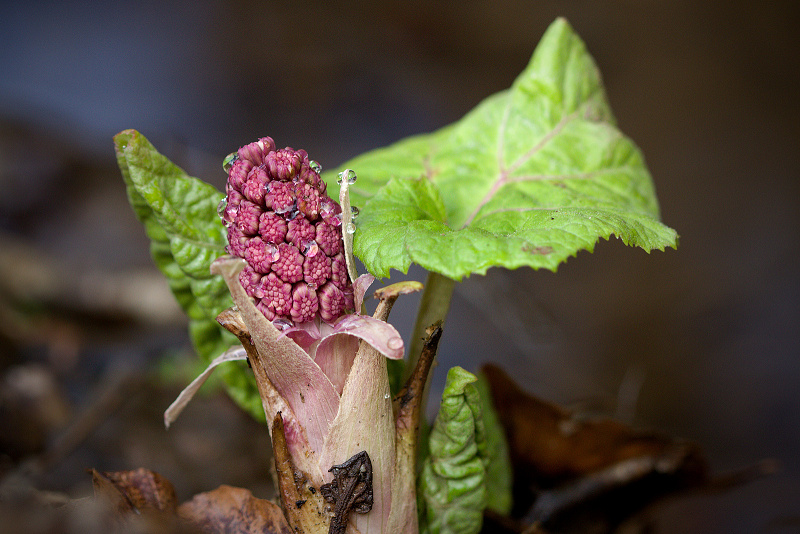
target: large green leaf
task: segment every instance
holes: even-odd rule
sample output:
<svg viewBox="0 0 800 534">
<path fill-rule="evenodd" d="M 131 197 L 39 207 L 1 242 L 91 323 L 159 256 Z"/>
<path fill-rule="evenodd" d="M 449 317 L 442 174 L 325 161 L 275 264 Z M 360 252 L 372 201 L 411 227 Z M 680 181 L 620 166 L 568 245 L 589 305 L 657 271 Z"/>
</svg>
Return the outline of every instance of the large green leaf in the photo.
<svg viewBox="0 0 800 534">
<path fill-rule="evenodd" d="M 437 534 L 455 533 L 462 534 L 476 533 L 481 529 L 483 512 L 488 502 L 486 475 L 490 457 L 479 392 L 474 383 L 478 378 L 460 367 L 454 367 L 449 370 L 439 412 L 429 438 L 430 453 L 423 463 L 418 486 L 420 507 L 422 531 Z"/>
<path fill-rule="evenodd" d="M 239 341 L 220 326 L 215 319 L 220 312 L 232 305 L 232 300 L 223 279 L 210 273 L 210 265 L 213 260 L 224 254 L 227 241 L 225 230 L 216 212 L 218 203 L 225 196 L 211 185 L 190 176 L 157 151 L 142 134 L 134 130 L 125 130 L 114 137 L 118 163 L 127 187 L 129 201 L 151 241 L 151 254 L 156 264 L 166 277 L 177 301 L 189 317 L 189 333 L 196 350 L 206 363 Z M 230 364 L 220 369 L 230 394 L 244 408 L 259 419 L 265 418 L 256 387 L 245 366 Z"/>
<path fill-rule="evenodd" d="M 362 208 L 355 235 L 355 252 L 370 272 L 383 278 L 393 269 L 406 272 L 412 262 L 456 280 L 473 273 L 485 273 L 490 266 L 545 268 L 555 270 L 558 265 L 581 250 L 592 250 L 599 239 L 615 235 L 626 244 L 648 250 L 677 246 L 677 233 L 659 221 L 659 211 L 652 180 L 639 149 L 616 128 L 598 70 L 583 43 L 564 19 L 558 19 L 546 31 L 529 64 L 509 89 L 489 97 L 456 123 L 434 133 L 412 137 L 358 157 L 343 165 L 356 171 L 359 179 L 350 189 L 353 203 Z M 327 173 L 325 179 L 333 181 L 334 173 Z"/>
</svg>

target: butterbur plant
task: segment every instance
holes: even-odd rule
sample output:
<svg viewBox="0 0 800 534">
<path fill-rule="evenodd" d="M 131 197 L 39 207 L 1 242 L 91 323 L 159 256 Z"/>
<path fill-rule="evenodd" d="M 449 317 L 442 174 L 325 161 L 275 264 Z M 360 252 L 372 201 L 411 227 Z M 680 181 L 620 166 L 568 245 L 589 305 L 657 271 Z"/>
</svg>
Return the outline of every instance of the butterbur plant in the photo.
<svg viewBox="0 0 800 534">
<path fill-rule="evenodd" d="M 566 20 L 556 20 L 547 31 L 528 65 L 509 89 L 488 98 L 457 123 L 357 157 L 336 170 L 326 172 L 302 150 L 279 148 L 270 137 L 259 138 L 223 159 L 227 180 L 225 193 L 185 173 L 160 154 L 140 133 L 129 129 L 115 136 L 117 155 L 132 206 L 150 238 L 152 255 L 188 316 L 191 337 L 198 354 L 211 364 L 164 415 L 168 425 L 217 364 L 246 359 L 250 367 L 231 362 L 220 367 L 230 393 L 247 411 L 266 419 L 272 436 L 279 493 L 287 523 L 298 532 L 364 533 L 479 532 L 485 508 L 508 514 L 511 504 L 511 473 L 502 430 L 479 378 L 458 366 L 449 371 L 439 413 L 423 444 L 418 443 L 422 397 L 455 283 L 469 274 L 484 274 L 491 266 L 551 268 L 612 235 L 648 251 L 677 245 L 677 234 L 661 223 L 652 182 L 639 149 L 616 128 L 596 66 Z M 362 304 L 375 277 L 388 278 L 392 269 L 405 273 L 413 261 L 428 270 L 419 313 L 407 352 L 400 334 L 386 320 L 396 297 L 424 287 L 416 281 L 390 285 L 373 293 L 379 304 L 370 317 Z M 357 275 L 354 256 L 359 258 L 369 273 Z"/>
</svg>

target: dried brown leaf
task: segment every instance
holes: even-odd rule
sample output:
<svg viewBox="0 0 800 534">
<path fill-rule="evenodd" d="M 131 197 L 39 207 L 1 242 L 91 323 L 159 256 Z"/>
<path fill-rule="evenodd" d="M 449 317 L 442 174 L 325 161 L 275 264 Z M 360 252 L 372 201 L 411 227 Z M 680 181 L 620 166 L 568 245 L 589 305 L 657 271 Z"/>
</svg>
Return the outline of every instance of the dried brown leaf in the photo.
<svg viewBox="0 0 800 534">
<path fill-rule="evenodd" d="M 180 505 L 177 514 L 184 520 L 211 534 L 293 534 L 280 507 L 271 501 L 254 497 L 250 490 L 223 485 L 215 490 L 195 495 L 193 499 Z"/>
<path fill-rule="evenodd" d="M 508 439 L 511 459 L 514 467 L 514 515 L 523 520 L 522 524 L 539 524 L 547 529 L 585 531 L 587 527 L 603 533 L 651 501 L 672 492 L 703 485 L 708 479 L 707 466 L 698 447 L 688 442 L 667 436 L 635 429 L 609 419 L 590 419 L 526 393 L 498 367 L 487 366 L 482 370 L 489 382 L 494 403 Z"/>
<path fill-rule="evenodd" d="M 151 508 L 162 511 L 174 512 L 177 508 L 177 499 L 175 489 L 171 482 L 156 472 L 144 468 L 140 468 L 135 470 L 103 473 L 108 480 L 112 482 L 117 489 L 126 496 L 131 505 L 139 510 Z"/>
<path fill-rule="evenodd" d="M 585 419 L 564 408 L 547 402 L 525 392 L 502 370 L 494 366 L 487 366 L 482 370 L 489 381 L 495 405 L 508 437 L 513 462 L 516 468 L 524 470 L 524 475 L 539 486 L 548 487 L 610 467 L 624 461 L 644 457 L 671 458 L 675 456 L 676 445 L 681 448 L 685 460 L 699 460 L 699 450 L 687 443 L 678 441 L 671 437 L 637 430 L 609 419 Z M 681 466 L 673 462 L 674 471 Z"/>
</svg>

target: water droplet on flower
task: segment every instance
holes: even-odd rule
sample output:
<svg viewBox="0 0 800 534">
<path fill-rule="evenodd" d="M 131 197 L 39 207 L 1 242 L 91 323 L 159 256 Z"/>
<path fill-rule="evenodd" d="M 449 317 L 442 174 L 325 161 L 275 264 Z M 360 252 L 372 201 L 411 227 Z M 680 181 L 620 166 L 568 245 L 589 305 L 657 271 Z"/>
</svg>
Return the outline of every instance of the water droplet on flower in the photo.
<svg viewBox="0 0 800 534">
<path fill-rule="evenodd" d="M 266 252 L 269 257 L 271 262 L 277 262 L 280 258 L 280 253 L 278 248 L 275 244 L 271 243 L 266 243 Z"/>
<path fill-rule="evenodd" d="M 302 242 L 302 247 L 301 251 L 305 257 L 312 257 L 316 256 L 319 252 L 319 247 L 318 243 L 314 240 L 311 240 Z"/>
<path fill-rule="evenodd" d="M 358 208 L 355 206 L 351 206 L 351 211 L 352 213 L 351 220 L 357 218 L 360 212 L 359 208 Z"/>
<path fill-rule="evenodd" d="M 286 318 L 278 317 L 271 322 L 278 330 L 282 331 L 292 327 L 294 325 L 292 321 Z"/>
<path fill-rule="evenodd" d="M 354 234 L 356 230 L 356 227 L 354 223 L 350 222 L 345 226 L 345 231 L 349 234 Z"/>
<path fill-rule="evenodd" d="M 228 208 L 228 201 L 226 196 L 219 203 L 217 207 L 217 213 L 226 228 L 229 228 L 233 225 L 235 217 L 238 212 L 238 208 Z"/>
<path fill-rule="evenodd" d="M 342 217 L 341 213 L 327 217 L 323 220 L 328 224 L 335 227 L 341 226 L 342 222 Z"/>
<path fill-rule="evenodd" d="M 279 207 L 280 208 L 275 208 L 275 213 L 282 215 L 290 219 L 297 215 L 290 212 L 296 211 L 296 205 L 297 204 L 293 203 L 288 205 Z M 286 214 L 290 214 L 287 217 Z"/>
<path fill-rule="evenodd" d="M 393 337 L 387 341 L 387 344 L 389 348 L 395 350 L 399 349 L 403 347 L 403 340 L 399 337 Z"/>
<path fill-rule="evenodd" d="M 228 173 L 235 162 L 239 157 L 238 152 L 233 152 L 224 158 L 223 163 L 223 168 L 226 173 Z"/>
<path fill-rule="evenodd" d="M 329 217 L 335 213 L 335 206 L 332 200 L 328 198 L 323 198 L 320 203 L 320 208 L 319 210 L 320 216 L 324 218 Z"/>
<path fill-rule="evenodd" d="M 322 170 L 322 166 L 316 161 L 312 159 L 309 163 L 309 167 L 315 172 L 319 174 Z"/>
<path fill-rule="evenodd" d="M 339 173 L 337 181 L 337 184 L 342 185 L 343 181 L 346 180 L 348 184 L 352 185 L 356 182 L 357 178 L 355 171 L 348 169 L 345 174 L 345 171 Z"/>
</svg>

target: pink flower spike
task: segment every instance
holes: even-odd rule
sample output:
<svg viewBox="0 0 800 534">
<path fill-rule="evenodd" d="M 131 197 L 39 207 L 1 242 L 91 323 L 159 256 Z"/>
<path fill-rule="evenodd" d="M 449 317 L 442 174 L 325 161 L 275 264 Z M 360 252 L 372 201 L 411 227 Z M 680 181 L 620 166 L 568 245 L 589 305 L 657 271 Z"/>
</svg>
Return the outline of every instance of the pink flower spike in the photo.
<svg viewBox="0 0 800 534">
<path fill-rule="evenodd" d="M 331 267 L 332 271 L 330 280 L 340 289 L 345 290 L 349 285 L 349 277 L 347 271 L 346 263 L 343 254 L 341 252 L 332 258 Z"/>
<path fill-rule="evenodd" d="M 315 188 L 320 190 L 320 193 L 325 194 L 325 183 L 317 172 L 308 164 L 303 164 L 299 174 L 299 182 L 312 185 Z"/>
<path fill-rule="evenodd" d="M 245 249 L 243 257 L 254 270 L 259 273 L 265 274 L 269 273 L 272 262 L 273 254 L 273 249 L 276 249 L 275 245 L 266 242 L 260 237 L 256 236 L 249 241 Z"/>
<path fill-rule="evenodd" d="M 260 206 L 263 206 L 269 180 L 266 172 L 260 167 L 255 167 L 250 172 L 246 181 L 241 190 L 242 194 L 250 201 Z"/>
<path fill-rule="evenodd" d="M 299 249 L 301 249 L 304 243 L 315 239 L 316 232 L 315 228 L 305 217 L 297 217 L 288 222 L 288 230 L 285 238 Z"/>
<path fill-rule="evenodd" d="M 342 239 L 341 228 L 332 226 L 322 220 L 316 224 L 315 233 L 315 240 L 326 255 L 330 256 L 334 256 L 338 254 L 342 251 Z"/>
<path fill-rule="evenodd" d="M 320 215 L 324 222 L 332 226 L 339 227 L 342 223 L 341 214 L 342 210 L 338 203 L 327 197 L 321 199 L 320 204 Z"/>
<path fill-rule="evenodd" d="M 260 298 L 264 297 L 263 287 L 261 281 L 262 275 L 254 270 L 250 265 L 246 265 L 239 275 L 239 280 L 241 285 L 244 289 L 246 294 L 251 297 Z"/>
<path fill-rule="evenodd" d="M 268 209 L 272 209 L 279 214 L 284 214 L 290 212 L 295 205 L 296 200 L 294 194 L 293 184 L 275 180 L 269 183 L 268 191 L 265 196 L 265 204 Z"/>
<path fill-rule="evenodd" d="M 297 282 L 303 279 L 303 264 L 304 258 L 297 248 L 286 243 L 281 243 L 278 247 L 278 259 L 274 261 L 271 267 L 272 271 L 280 277 L 284 282 L 293 283 Z"/>
<path fill-rule="evenodd" d="M 235 161 L 229 172 L 229 177 L 228 182 L 233 188 L 235 190 L 241 193 L 242 188 L 247 180 L 248 175 L 253 166 L 252 161 L 240 158 Z"/>
<path fill-rule="evenodd" d="M 253 202 L 246 200 L 242 200 L 239 206 L 235 224 L 243 234 L 251 236 L 258 234 L 259 224 L 259 218 L 263 212 L 263 210 Z"/>
<path fill-rule="evenodd" d="M 259 299 L 256 303 L 256 307 L 268 320 L 272 321 L 276 316 L 273 310 L 269 308 L 266 300 L 262 298 L 263 299 Z"/>
<path fill-rule="evenodd" d="M 264 161 L 265 155 L 275 150 L 275 144 L 271 137 L 264 137 L 255 142 L 251 143 L 240 148 L 238 151 L 239 158 L 250 162 L 255 166 L 261 165 Z"/>
<path fill-rule="evenodd" d="M 234 256 L 243 257 L 248 243 L 251 238 L 243 234 L 236 225 L 233 225 L 228 228 L 228 240 L 229 244 L 226 251 Z"/>
<path fill-rule="evenodd" d="M 270 176 L 273 180 L 290 181 L 295 174 L 299 172 L 303 161 L 302 156 L 292 149 L 288 147 L 287 148 L 275 151 L 267 155 L 265 159 L 265 165 L 269 172 Z"/>
<path fill-rule="evenodd" d="M 327 282 L 331 275 L 331 260 L 325 254 L 315 254 L 317 255 L 305 257 L 303 265 L 303 280 L 316 288 L 321 286 Z M 327 321 L 333 320 L 326 318 L 323 314 L 323 318 Z M 335 319 L 340 313 L 332 318 Z M 340 311 L 343 312 L 344 308 Z"/>
<path fill-rule="evenodd" d="M 282 217 L 271 211 L 267 211 L 260 216 L 259 223 L 259 233 L 265 242 L 276 244 L 282 243 L 286 236 L 288 227 L 286 221 Z"/>
<path fill-rule="evenodd" d="M 295 195 L 297 199 L 297 206 L 299 211 L 305 215 L 308 219 L 313 221 L 318 217 L 320 209 L 320 203 L 321 195 L 319 190 L 311 184 L 301 183 L 296 184 L 295 191 Z"/>
<path fill-rule="evenodd" d="M 319 302 L 315 291 L 309 287 L 307 283 L 300 283 L 295 286 L 292 295 L 292 304 L 291 315 L 293 320 L 297 323 L 304 323 L 313 320 L 319 308 Z"/>
<path fill-rule="evenodd" d="M 270 311 L 270 315 L 265 314 L 271 321 L 277 315 L 285 317 L 289 315 L 292 307 L 292 285 L 283 281 L 273 272 L 262 278 L 263 290 L 263 294 L 261 302 L 262 309 L 265 308 Z"/>
<path fill-rule="evenodd" d="M 320 305 L 319 310 L 321 318 L 328 323 L 332 323 L 345 312 L 347 302 L 343 292 L 331 282 L 326 282 L 318 291 L 318 297 Z"/>
</svg>

